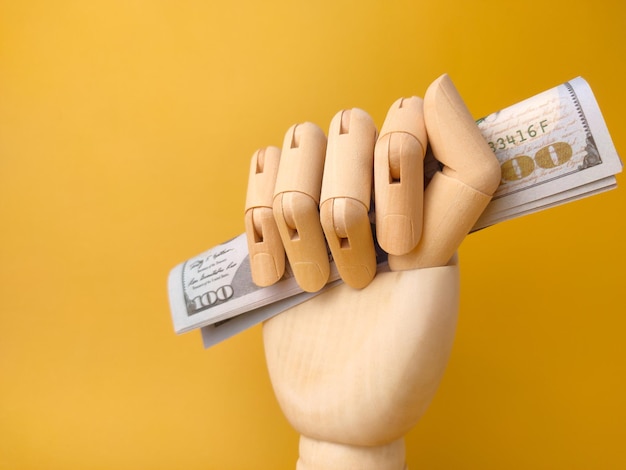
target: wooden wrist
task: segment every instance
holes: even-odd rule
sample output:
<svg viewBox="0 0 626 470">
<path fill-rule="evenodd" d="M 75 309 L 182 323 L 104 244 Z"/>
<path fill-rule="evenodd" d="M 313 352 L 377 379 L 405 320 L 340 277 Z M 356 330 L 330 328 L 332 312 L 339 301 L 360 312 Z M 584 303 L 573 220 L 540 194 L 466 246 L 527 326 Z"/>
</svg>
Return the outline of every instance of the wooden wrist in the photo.
<svg viewBox="0 0 626 470">
<path fill-rule="evenodd" d="M 386 445 L 363 447 L 315 440 L 301 435 L 299 448 L 300 456 L 295 470 L 346 470 L 350 469 L 367 470 L 407 470 L 405 463 L 405 447 L 403 437 Z"/>
</svg>

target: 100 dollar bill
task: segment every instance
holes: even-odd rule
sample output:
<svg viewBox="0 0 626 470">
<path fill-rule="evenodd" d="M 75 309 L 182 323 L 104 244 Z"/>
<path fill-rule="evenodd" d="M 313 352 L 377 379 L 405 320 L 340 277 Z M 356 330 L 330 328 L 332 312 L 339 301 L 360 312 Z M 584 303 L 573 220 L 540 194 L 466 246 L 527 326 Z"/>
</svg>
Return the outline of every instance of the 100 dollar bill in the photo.
<svg viewBox="0 0 626 470">
<path fill-rule="evenodd" d="M 613 188 L 617 185 L 614 175 L 622 170 L 622 165 L 611 139 L 597 103 L 589 86 L 584 79 L 579 77 L 566 83 L 490 115 L 478 121 L 479 128 L 500 162 L 502 171 L 502 181 L 491 201 L 474 228 L 479 228 Z"/>
<path fill-rule="evenodd" d="M 580 77 L 566 83 L 478 120 L 477 125 L 501 164 L 502 181 L 492 200 L 472 230 L 477 230 L 499 222 L 530 213 L 613 188 L 617 184 L 614 175 L 623 169 L 596 101 L 587 83 Z M 171 271 L 168 281 L 170 305 L 175 332 L 182 333 L 201 327 L 204 342 L 207 347 L 317 294 L 302 292 L 289 269 L 281 280 L 273 286 L 261 288 L 252 283 L 246 239 L 243 234 L 177 266 Z M 325 290 L 341 280 L 331 259 L 331 276 Z M 431 154 L 425 172 L 436 172 L 440 167 Z M 379 269 L 385 269 L 385 256 L 379 252 Z"/>
</svg>

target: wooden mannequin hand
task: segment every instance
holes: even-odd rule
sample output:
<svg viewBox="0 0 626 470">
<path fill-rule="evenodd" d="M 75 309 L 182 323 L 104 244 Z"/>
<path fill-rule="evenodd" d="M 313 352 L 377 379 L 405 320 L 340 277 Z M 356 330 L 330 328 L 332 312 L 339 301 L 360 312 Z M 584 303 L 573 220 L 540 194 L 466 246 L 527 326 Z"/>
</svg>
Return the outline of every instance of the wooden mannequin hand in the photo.
<svg viewBox="0 0 626 470">
<path fill-rule="evenodd" d="M 431 84 L 423 101 L 416 97 L 394 103 L 378 136 L 370 118 L 361 110 L 342 111 L 332 121 L 327 142 L 310 124 L 291 127 L 281 153 L 267 151 L 254 155 L 245 217 L 254 278 L 261 285 L 271 284 L 282 276 L 280 242 L 284 246 L 297 281 L 306 290 L 319 290 L 328 278 L 325 238 L 345 283 L 265 322 L 264 338 L 268 368 L 277 399 L 288 420 L 301 435 L 298 470 L 402 470 L 405 466 L 403 437 L 424 412 L 435 393 L 451 350 L 458 309 L 459 275 L 455 251 L 489 201 L 500 180 L 500 166 L 446 74 Z M 377 273 L 368 215 L 373 172 L 376 198 L 376 232 L 381 246 L 388 252 L 391 271 Z M 423 160 L 428 140 L 435 156 L 444 166 L 423 190 Z M 271 201 L 261 202 L 253 178 L 268 177 L 270 167 L 278 174 Z M 271 206 L 276 224 L 273 228 L 267 211 Z"/>
<path fill-rule="evenodd" d="M 298 470 L 342 470 L 346 469 L 373 470 L 399 470 L 404 468 L 404 449 L 403 436 L 418 420 L 433 397 L 447 362 L 456 325 L 459 283 L 458 266 L 452 266 L 379 273 L 368 287 L 359 292 L 344 283 L 264 323 L 264 338 L 268 370 L 280 406 L 291 425 L 301 434 Z"/>
</svg>

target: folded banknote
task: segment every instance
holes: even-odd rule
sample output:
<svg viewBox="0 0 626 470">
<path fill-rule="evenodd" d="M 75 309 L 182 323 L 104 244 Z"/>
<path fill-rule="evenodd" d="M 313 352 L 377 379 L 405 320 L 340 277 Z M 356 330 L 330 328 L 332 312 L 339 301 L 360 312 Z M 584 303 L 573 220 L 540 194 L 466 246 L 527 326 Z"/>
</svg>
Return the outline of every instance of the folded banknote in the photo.
<svg viewBox="0 0 626 470">
<path fill-rule="evenodd" d="M 587 82 L 579 77 L 478 120 L 477 125 L 501 164 L 502 180 L 491 201 L 475 225 L 473 231 L 504 221 L 602 192 L 616 187 L 615 175 L 621 171 L 622 166 L 597 103 Z M 331 257 L 331 274 L 326 288 L 314 293 L 302 292 L 288 266 L 282 279 L 274 285 L 261 288 L 252 283 L 246 237 L 242 234 L 178 265 L 170 272 L 168 283 L 170 306 L 175 332 L 181 333 L 201 328 L 204 345 L 208 347 L 312 297 L 341 282 Z M 428 151 L 425 160 L 425 175 L 431 175 L 440 170 L 440 164 Z M 378 270 L 387 269 L 385 252 L 377 251 Z"/>
</svg>

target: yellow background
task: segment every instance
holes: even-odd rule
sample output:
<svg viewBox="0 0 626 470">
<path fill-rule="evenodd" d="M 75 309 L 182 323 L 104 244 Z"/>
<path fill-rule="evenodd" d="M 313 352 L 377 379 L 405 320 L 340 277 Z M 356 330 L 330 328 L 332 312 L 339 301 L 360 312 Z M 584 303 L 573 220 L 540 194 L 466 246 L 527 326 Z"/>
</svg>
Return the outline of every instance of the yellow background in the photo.
<svg viewBox="0 0 626 470">
<path fill-rule="evenodd" d="M 356 106 L 368 111 L 380 127 L 389 104 L 402 95 L 421 94 L 440 73 L 449 72 L 476 118 L 581 75 L 591 83 L 619 153 L 625 150 L 626 7 L 622 1 L 547 1 L 421 2 L 284 0 L 275 2 L 137 1 L 5 1 L 0 6 L 0 469 L 294 469 L 298 441 L 275 403 L 264 365 L 260 327 L 255 327 L 205 352 L 197 333 L 175 336 L 170 320 L 165 281 L 172 266 L 243 231 L 243 208 L 249 157 L 258 146 L 279 145 L 288 126 L 308 119 L 326 128 L 336 110 Z M 625 468 L 626 368 L 624 280 L 626 187 L 615 191 L 499 225 L 469 236 L 462 248 L 462 303 L 457 337 L 447 373 L 431 408 L 407 439 L 409 467 L 415 469 Z"/>
</svg>

